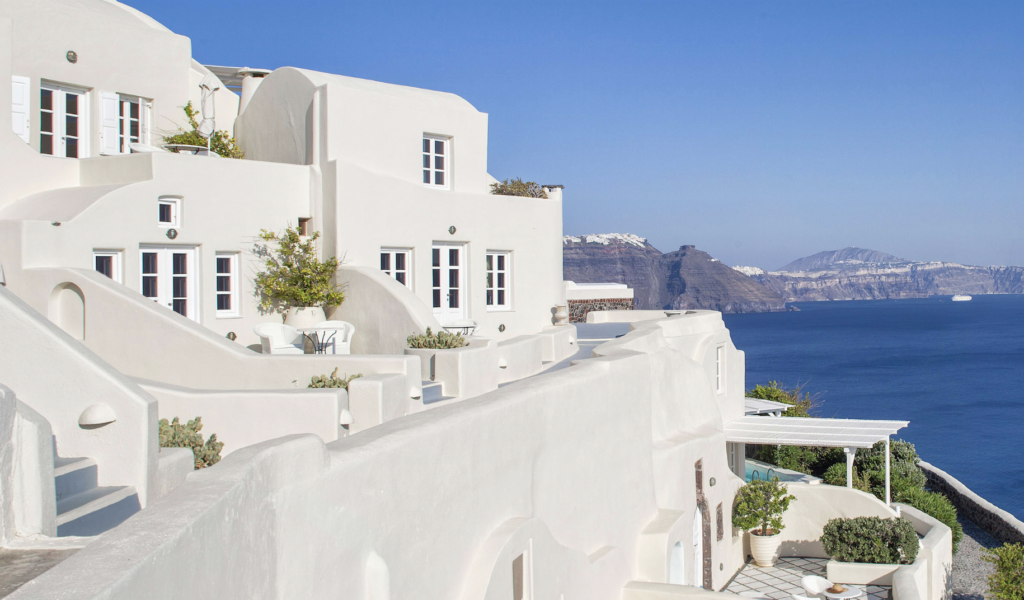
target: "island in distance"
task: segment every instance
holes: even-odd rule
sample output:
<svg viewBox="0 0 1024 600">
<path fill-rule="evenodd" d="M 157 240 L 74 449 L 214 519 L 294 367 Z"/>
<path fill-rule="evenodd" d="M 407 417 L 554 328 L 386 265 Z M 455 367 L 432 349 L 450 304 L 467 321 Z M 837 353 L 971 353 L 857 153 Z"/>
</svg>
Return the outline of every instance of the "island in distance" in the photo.
<svg viewBox="0 0 1024 600">
<path fill-rule="evenodd" d="M 823 252 L 793 261 L 775 272 L 753 267 L 730 267 L 691 245 L 685 245 L 675 252 L 663 253 L 649 244 L 646 239 L 632 234 L 593 234 L 563 237 L 563 279 L 584 283 L 612 282 L 625 284 L 634 289 L 634 308 L 639 309 L 711 309 L 728 313 L 781 311 L 786 309 L 786 302 L 829 300 L 895 299 L 961 294 L 1024 294 L 1024 267 L 973 266 L 954 263 L 912 261 L 869 249 L 853 248 Z"/>
</svg>

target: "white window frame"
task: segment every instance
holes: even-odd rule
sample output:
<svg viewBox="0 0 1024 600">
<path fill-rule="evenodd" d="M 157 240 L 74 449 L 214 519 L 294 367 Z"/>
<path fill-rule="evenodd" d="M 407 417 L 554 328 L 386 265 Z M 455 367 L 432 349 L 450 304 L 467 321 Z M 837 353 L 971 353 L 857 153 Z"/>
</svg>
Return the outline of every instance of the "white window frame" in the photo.
<svg viewBox="0 0 1024 600">
<path fill-rule="evenodd" d="M 123 252 L 114 250 L 93 250 L 93 269 L 99 272 L 96 268 L 96 259 L 102 257 L 111 257 L 111 279 L 117 283 L 123 283 Z"/>
<path fill-rule="evenodd" d="M 424 177 L 423 186 L 434 189 L 450 189 L 451 181 L 452 138 L 424 133 L 423 138 L 423 143 L 421 147 L 421 154 L 422 158 L 421 173 Z M 436 183 L 437 173 L 441 173 L 442 183 Z M 441 153 L 437 153 L 437 142 L 442 144 Z M 436 168 L 440 157 L 441 169 Z"/>
<path fill-rule="evenodd" d="M 398 277 L 399 273 L 404 273 L 405 277 L 404 285 L 411 290 L 413 287 L 412 249 L 406 248 L 385 247 L 380 250 L 381 259 L 388 257 L 388 268 L 384 269 L 383 259 L 381 266 L 381 271 L 397 281 L 402 282 Z M 397 267 L 397 255 L 404 255 L 405 269 L 400 271 Z"/>
<path fill-rule="evenodd" d="M 180 227 L 181 220 L 182 198 L 175 196 L 160 196 L 158 199 L 158 207 L 157 222 L 159 227 L 166 229 Z M 171 220 L 167 222 L 160 221 L 160 206 L 166 204 L 171 205 Z"/>
<path fill-rule="evenodd" d="M 120 154 L 127 154 L 132 152 L 128 144 L 132 143 L 130 133 L 130 105 L 137 104 L 139 112 L 138 120 L 139 124 L 138 138 L 137 143 L 150 144 L 149 126 L 151 113 L 151 102 L 141 97 L 122 94 L 118 94 L 118 150 Z"/>
<path fill-rule="evenodd" d="M 236 252 L 215 252 L 214 274 L 215 280 L 214 284 L 216 315 L 217 318 L 240 318 L 240 279 L 239 275 L 240 253 Z M 231 309 L 221 310 L 219 306 L 219 299 L 222 295 L 229 298 Z M 220 272 L 220 263 L 221 259 L 228 259 L 230 271 L 226 275 Z M 228 277 L 230 290 L 226 292 L 221 291 L 219 283 L 222 277 Z"/>
<path fill-rule="evenodd" d="M 85 89 L 42 81 L 40 85 L 40 91 L 39 102 L 34 110 L 38 111 L 40 118 L 39 136 L 40 140 L 39 150 L 41 154 L 63 158 L 86 158 L 90 157 L 89 146 L 90 117 L 89 98 L 89 91 Z M 78 155 L 74 157 L 67 157 L 66 106 L 66 97 L 68 93 L 80 96 L 78 119 L 78 130 L 76 138 L 78 142 Z M 42 90 L 49 90 L 52 94 L 51 112 L 53 116 L 51 124 L 53 131 L 44 133 L 42 125 Z M 52 136 L 52 154 L 42 153 L 42 138 L 44 134 Z"/>
<path fill-rule="evenodd" d="M 724 393 L 725 387 L 725 345 L 716 346 L 715 381 L 715 388 L 716 394 L 720 394 Z"/>
<path fill-rule="evenodd" d="M 485 258 L 485 303 L 488 311 L 512 311 L 512 288 L 511 284 L 512 270 L 512 253 L 508 251 L 487 251 Z M 498 304 L 499 291 L 504 291 L 504 303 Z M 498 269 L 499 257 L 504 259 L 504 269 Z M 499 275 L 504 275 L 504 286 L 499 286 Z"/>
</svg>

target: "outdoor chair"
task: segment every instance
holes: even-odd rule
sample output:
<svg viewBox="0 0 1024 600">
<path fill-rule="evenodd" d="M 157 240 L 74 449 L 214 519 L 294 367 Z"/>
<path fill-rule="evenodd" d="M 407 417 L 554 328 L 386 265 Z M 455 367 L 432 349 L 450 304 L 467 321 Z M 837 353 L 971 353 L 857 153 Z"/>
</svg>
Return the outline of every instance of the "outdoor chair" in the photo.
<svg viewBox="0 0 1024 600">
<path fill-rule="evenodd" d="M 797 594 L 793 594 L 792 596 L 792 600 L 817 600 L 817 597 L 809 597 Z"/>
<path fill-rule="evenodd" d="M 335 333 L 325 344 L 325 353 L 332 354 L 350 354 L 351 346 L 351 342 L 355 332 L 355 326 L 349 322 L 341 321 L 325 321 L 317 324 L 317 327 L 325 330 L 324 335 L 329 336 L 330 329 L 334 329 Z"/>
<path fill-rule="evenodd" d="M 816 598 L 823 598 L 823 595 L 826 589 L 832 587 L 833 583 L 823 577 L 812 575 L 802 577 L 801 584 L 807 595 Z"/>
<path fill-rule="evenodd" d="M 304 336 L 295 329 L 285 324 L 273 323 L 262 323 L 255 326 L 253 330 L 260 339 L 263 354 L 304 354 L 305 341 Z"/>
</svg>

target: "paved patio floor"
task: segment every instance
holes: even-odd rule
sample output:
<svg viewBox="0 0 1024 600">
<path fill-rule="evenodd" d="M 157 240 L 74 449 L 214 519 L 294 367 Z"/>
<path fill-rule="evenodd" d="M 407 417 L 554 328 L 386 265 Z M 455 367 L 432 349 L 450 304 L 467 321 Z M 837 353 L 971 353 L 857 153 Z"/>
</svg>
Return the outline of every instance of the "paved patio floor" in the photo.
<svg viewBox="0 0 1024 600">
<path fill-rule="evenodd" d="M 801 578 L 807 575 L 825 576 L 827 559 L 809 558 L 780 558 L 774 567 L 764 568 L 758 567 L 752 562 L 747 564 L 728 585 L 724 591 L 753 598 L 761 598 L 773 600 L 790 600 L 793 595 L 806 595 L 800 584 Z M 891 588 L 883 586 L 858 586 L 865 590 L 865 596 L 861 596 L 860 600 L 888 600 Z"/>
</svg>

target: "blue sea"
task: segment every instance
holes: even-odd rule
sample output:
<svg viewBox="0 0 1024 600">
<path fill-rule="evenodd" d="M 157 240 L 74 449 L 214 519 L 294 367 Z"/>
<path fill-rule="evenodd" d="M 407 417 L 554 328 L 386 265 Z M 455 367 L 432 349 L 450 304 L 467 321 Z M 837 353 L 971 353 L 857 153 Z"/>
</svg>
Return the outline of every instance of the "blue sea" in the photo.
<svg viewBox="0 0 1024 600">
<path fill-rule="evenodd" d="M 724 315 L 735 345 L 746 353 L 746 387 L 772 380 L 791 386 L 798 383 L 822 401 L 816 415 L 826 417 L 896 419 L 911 423 L 896 436 L 914 443 L 921 458 L 950 473 L 982 497 L 1024 520 L 1024 296 L 975 296 L 970 302 L 952 302 L 949 297 L 903 300 L 812 302 L 794 304 L 800 312 Z"/>
</svg>

